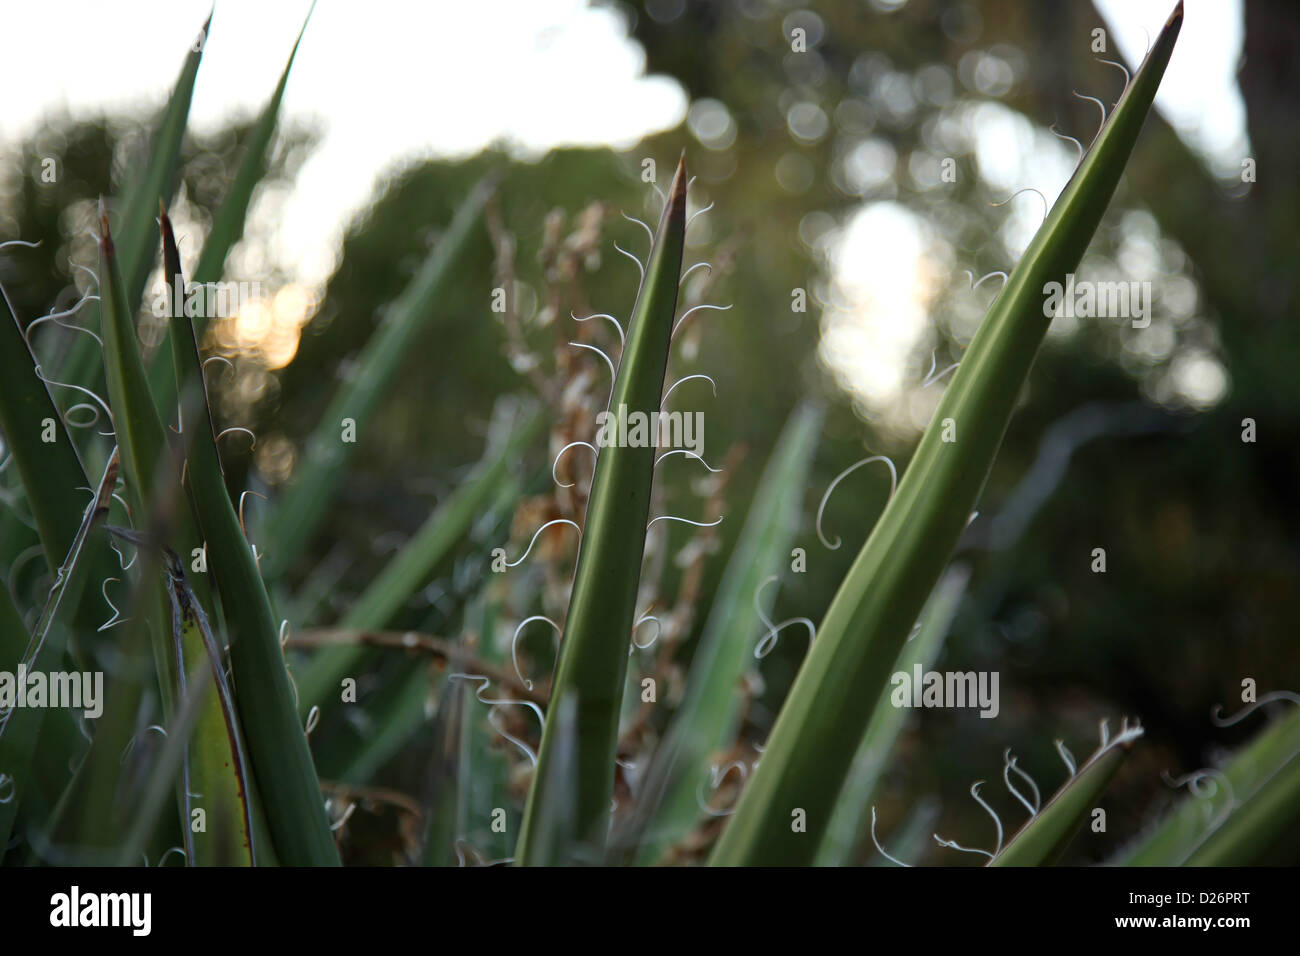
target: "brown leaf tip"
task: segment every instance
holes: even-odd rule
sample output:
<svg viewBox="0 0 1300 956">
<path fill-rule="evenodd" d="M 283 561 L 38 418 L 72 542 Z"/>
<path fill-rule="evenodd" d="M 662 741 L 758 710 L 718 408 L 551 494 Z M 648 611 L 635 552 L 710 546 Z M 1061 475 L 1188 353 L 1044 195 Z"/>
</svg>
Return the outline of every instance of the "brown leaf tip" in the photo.
<svg viewBox="0 0 1300 956">
<path fill-rule="evenodd" d="M 685 160 L 685 152 L 683 149 L 669 192 L 669 205 L 670 215 L 684 218 L 686 207 L 687 179 Z"/>
<path fill-rule="evenodd" d="M 102 196 L 100 196 L 98 202 L 99 234 L 98 239 L 101 249 L 105 255 L 111 257 L 114 253 L 114 249 L 107 210 Z"/>
</svg>

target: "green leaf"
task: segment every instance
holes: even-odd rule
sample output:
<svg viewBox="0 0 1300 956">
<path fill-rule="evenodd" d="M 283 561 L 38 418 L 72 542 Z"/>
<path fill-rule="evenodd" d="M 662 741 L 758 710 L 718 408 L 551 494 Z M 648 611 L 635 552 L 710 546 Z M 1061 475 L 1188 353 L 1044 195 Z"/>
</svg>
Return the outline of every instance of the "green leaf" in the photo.
<svg viewBox="0 0 1300 956">
<path fill-rule="evenodd" d="M 85 470 L 45 381 L 37 373 L 37 363 L 6 295 L 0 289 L 0 425 L 8 450 L 12 453 L 37 528 L 50 572 L 55 572 L 78 532 L 85 503 L 85 492 L 77 489 L 88 485 Z"/>
<path fill-rule="evenodd" d="M 654 447 L 621 447 L 626 436 L 616 435 L 620 408 L 647 416 L 659 412 L 674 323 L 684 241 L 686 198 L 685 156 L 678 166 L 654 240 L 631 318 L 609 406 L 611 443 L 599 450 L 551 700 L 552 712 L 571 714 L 576 733 L 571 754 L 564 745 L 570 772 L 556 772 L 558 722 L 551 721 L 544 732 L 526 808 L 518 853 L 521 865 L 572 862 L 558 855 L 576 841 L 583 857 L 595 862 L 602 856 L 609 822 L 620 707 L 623 692 L 647 525 L 655 455 Z M 572 831 L 561 834 L 547 828 L 561 824 Z"/>
<path fill-rule="evenodd" d="M 0 288 L 0 428 L 16 466 L 50 572 L 54 573 L 70 548 L 78 530 L 89 482 L 84 466 L 7 297 Z M 114 574 L 118 567 L 104 539 L 97 536 L 87 544 L 91 578 L 101 580 Z M 90 601 L 78 603 L 75 609 L 75 632 L 92 634 L 102 621 L 94 619 L 103 606 Z M 14 554 L 0 556 L 11 561 Z"/>
<path fill-rule="evenodd" d="M 286 865 L 337 865 L 339 861 L 306 737 L 298 720 L 294 699 L 266 589 L 226 489 L 209 408 L 203 391 L 201 362 L 192 327 L 183 313 L 172 318 L 172 347 L 178 386 L 187 379 L 195 384 L 203 399 L 185 422 L 187 488 L 206 543 L 209 569 L 215 581 L 230 634 L 230 654 L 237 691 L 237 703 L 277 856 Z M 170 288 L 183 287 L 179 256 L 165 211 L 162 216 L 164 270 Z"/>
<path fill-rule="evenodd" d="M 76 761 L 87 747 L 76 712 L 61 708 L 48 708 L 40 730 L 39 744 L 32 757 L 32 773 L 21 794 L 21 806 L 16 808 L 20 828 L 25 820 L 36 826 L 48 821 L 56 811 L 60 795 L 66 784 L 70 759 Z M 15 675 L 26 651 L 30 634 L 6 584 L 0 581 L 0 671 Z M 10 783 L 0 780 L 0 796 L 8 800 Z M 5 855 L 0 849 L 0 859 Z"/>
<path fill-rule="evenodd" d="M 102 322 L 105 375 L 114 429 L 118 442 L 128 500 L 136 517 L 149 515 L 155 502 L 159 473 L 169 460 L 164 429 L 153 402 L 141 357 L 128 294 L 123 279 L 115 242 L 101 200 L 99 245 Z"/>
<path fill-rule="evenodd" d="M 315 6 L 313 2 L 272 96 L 249 135 L 242 158 L 225 197 L 215 214 L 195 267 L 193 282 L 199 286 L 220 281 L 229 251 L 243 234 L 248 209 L 253 193 L 266 174 L 270 147 L 277 125 L 280 106 L 296 54 Z M 161 413 L 172 408 L 177 390 L 165 333 L 150 370 L 150 383 Z M 196 339 L 201 342 L 209 320 L 208 316 L 200 314 L 192 317 Z"/>
<path fill-rule="evenodd" d="M 251 774 L 229 684 L 226 678 L 224 655 L 219 651 L 205 612 L 189 584 L 179 557 L 168 549 L 166 556 L 167 593 L 172 612 L 171 625 L 177 662 L 178 691 L 182 696 L 189 692 L 197 694 L 201 701 L 211 686 L 216 688 L 218 705 L 226 735 L 224 740 L 216 734 L 196 734 L 185 754 L 186 784 L 183 802 L 187 809 L 182 819 L 191 819 L 196 808 L 213 817 L 211 831 L 215 838 L 213 847 L 205 846 L 195 836 L 193 826 L 186 828 L 188 857 L 191 864 L 252 865 L 256 852 L 252 805 L 250 794 Z M 226 765 L 232 770 L 235 792 L 218 797 L 209 791 L 189 787 L 191 765 Z M 197 679 L 187 673 L 191 665 L 185 649 L 197 645 L 204 651 L 199 663 Z M 207 860 L 199 853 L 211 849 L 228 854 L 222 858 Z M 191 754 L 197 747 L 207 748 L 205 753 L 191 761 Z M 228 775 L 222 782 L 229 786 L 231 780 Z"/>
<path fill-rule="evenodd" d="M 189 555 L 201 543 L 189 515 L 177 507 L 179 462 L 168 446 L 166 435 L 150 392 L 112 234 L 101 201 L 99 245 L 104 374 L 122 466 L 126 497 L 136 521 L 152 521 L 156 532 L 164 529 L 177 552 Z M 162 590 L 156 591 L 156 606 L 147 612 L 155 624 L 152 634 L 165 711 L 170 713 L 172 699 L 170 677 L 176 669 L 164 622 L 171 618 Z M 211 599 L 206 581 L 195 581 L 195 590 L 206 604 Z"/>
<path fill-rule="evenodd" d="M 61 564 L 42 613 L 24 648 L 19 666 L 27 673 L 52 671 L 51 664 L 60 660 L 66 647 L 67 633 L 64 617 L 76 606 L 87 577 L 86 564 L 83 560 L 91 530 L 108 512 L 119 466 L 116 450 L 111 456 L 91 502 L 84 508 L 81 523 L 65 559 Z M 13 706 L 0 729 L 0 795 L 8 791 L 8 798 L 0 803 L 0 847 L 6 846 L 25 790 L 30 784 L 33 759 L 47 707 Z"/>
<path fill-rule="evenodd" d="M 343 441 L 343 422 L 350 419 L 356 440 L 364 440 L 365 430 L 420 333 L 437 310 L 447 282 L 455 280 L 453 268 L 469 246 L 485 204 L 495 188 L 494 178 L 482 181 L 458 209 L 446 231 L 407 288 L 396 301 L 359 356 L 356 375 L 340 388 L 306 445 L 303 459 L 295 471 L 295 478 L 271 512 L 265 528 L 265 539 L 276 543 L 265 558 L 265 576 L 272 581 L 283 575 L 311 538 L 329 508 L 347 461 L 357 446 L 355 441 Z"/>
<path fill-rule="evenodd" d="M 1106 739 L 1103 721 L 1103 743 L 1089 759 L 1015 835 L 989 862 L 988 866 L 1040 866 L 1054 863 L 1061 857 L 1111 781 L 1135 740 L 1142 735 L 1141 727 L 1125 728 L 1113 739 Z"/>
<path fill-rule="evenodd" d="M 1185 779 L 1190 792 L 1163 821 L 1119 854 L 1114 863 L 1131 866 L 1242 866 L 1270 862 L 1278 849 L 1294 851 L 1300 807 L 1300 709 L 1266 727 L 1221 769 L 1203 770 Z"/>
<path fill-rule="evenodd" d="M 267 855 L 257 843 L 261 829 L 254 821 L 256 799 L 223 660 L 205 613 L 189 583 L 178 554 L 164 548 L 166 589 L 171 611 L 171 631 L 178 665 L 177 702 L 161 756 L 153 767 L 133 824 L 119 852 L 118 865 L 134 864 L 155 824 L 166 794 L 175 780 L 178 763 L 183 770 L 181 794 L 187 865 L 250 865 Z M 197 789 L 193 768 L 216 760 L 233 770 L 235 785 L 234 797 Z M 199 733 L 205 699 L 215 687 L 226 734 L 225 747 L 216 735 Z M 192 669 L 184 648 L 199 645 L 204 652 Z M 198 831 L 191 825 L 196 814 L 204 815 L 205 826 Z M 207 753 L 195 754 L 202 747 Z"/>
<path fill-rule="evenodd" d="M 817 637 L 780 712 L 760 762 L 711 857 L 719 865 L 811 863 L 828 826 L 835 799 L 913 621 L 942 570 L 979 497 L 1015 405 L 1050 320 L 1043 314 L 1046 284 L 1061 281 L 1076 267 L 1108 205 L 1149 110 L 1183 21 L 1180 3 L 992 306 L 943 397 L 898 488 L 827 610 Z M 806 814 L 806 833 L 791 827 L 792 812 Z"/>
<path fill-rule="evenodd" d="M 756 595 L 767 581 L 787 567 L 802 498 L 822 420 L 822 409 L 802 404 L 791 415 L 763 473 L 741 533 L 714 598 L 698 648 L 692 656 L 686 688 L 663 742 L 656 749 L 637 805 L 654 808 L 648 825 L 638 826 L 618 842 L 638 846 L 637 862 L 651 865 L 698 823 L 701 817 L 699 801 L 700 786 L 709 776 L 710 758 L 734 739 L 739 718 L 737 689 L 751 661 L 756 637 L 762 628 L 754 611 Z"/>
<path fill-rule="evenodd" d="M 907 709 L 896 707 L 887 696 L 879 700 L 860 745 L 848 778 L 838 798 L 827 833 L 816 861 L 819 866 L 847 865 L 866 834 L 866 810 L 872 806 L 877 784 L 910 713 Z M 928 669 L 938 655 L 964 593 L 970 572 L 966 564 L 951 565 L 933 590 L 921 614 L 918 632 L 906 642 L 895 665 L 895 672 L 912 673 L 914 666 Z"/>
<path fill-rule="evenodd" d="M 149 520 L 153 536 L 188 557 L 199 545 L 189 510 L 176 507 L 180 487 L 178 470 L 149 389 L 106 215 L 101 212 L 101 284 L 105 371 L 114 425 L 122 457 L 127 497 L 138 520 Z M 218 697 L 206 697 L 198 717 L 191 749 L 192 790 L 207 795 L 207 813 L 235 820 L 243 814 L 243 787 L 233 770 L 234 756 Z M 150 596 L 144 613 L 153 623 L 154 656 L 166 715 L 173 713 L 177 659 L 170 635 L 171 608 L 163 590 L 145 585 Z M 247 837 L 210 828 L 197 834 L 191 856 L 196 862 L 237 860 Z M 187 660 L 198 660 L 207 652 L 196 632 L 186 636 L 184 652 Z M 199 602 L 211 600 L 207 581 L 201 577 L 192 583 Z"/>
<path fill-rule="evenodd" d="M 149 156 L 136 175 L 126 183 L 117 211 L 121 217 L 117 234 L 119 266 L 123 280 L 123 301 L 132 320 L 140 304 L 158 246 L 158 228 L 154 217 L 160 201 L 170 203 L 175 190 L 182 142 L 186 131 L 195 82 L 213 17 L 211 12 L 190 48 L 173 89 L 152 133 Z M 79 336 L 61 370 L 61 380 L 83 384 L 94 390 L 99 381 L 99 358 L 94 344 L 85 336 Z M 107 322 L 102 302 L 99 309 L 101 326 Z"/>
<path fill-rule="evenodd" d="M 141 175 L 131 186 L 124 197 L 118 244 L 127 302 L 133 311 L 141 302 L 147 280 L 155 259 L 159 236 L 155 213 L 159 202 L 169 203 L 175 190 L 177 169 L 198 70 L 210 31 L 212 16 L 211 12 L 189 52 L 154 135 L 151 153 Z"/>
</svg>

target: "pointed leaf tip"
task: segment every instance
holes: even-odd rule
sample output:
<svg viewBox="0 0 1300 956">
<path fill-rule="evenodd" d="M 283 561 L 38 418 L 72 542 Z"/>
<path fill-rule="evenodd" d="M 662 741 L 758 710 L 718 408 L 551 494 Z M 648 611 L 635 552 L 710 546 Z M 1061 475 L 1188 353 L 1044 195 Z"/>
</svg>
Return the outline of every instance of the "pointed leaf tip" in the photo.
<svg viewBox="0 0 1300 956">
<path fill-rule="evenodd" d="M 110 256 L 114 255 L 114 249 L 107 210 L 102 195 L 98 200 L 97 210 L 99 221 L 99 244 L 105 255 Z"/>
<path fill-rule="evenodd" d="M 674 175 L 669 194 L 669 209 L 672 216 L 677 217 L 684 217 L 686 208 L 686 191 L 687 179 L 685 161 L 685 152 L 683 151 Z"/>
<path fill-rule="evenodd" d="M 165 279 L 169 286 L 180 274 L 180 263 L 178 249 L 172 225 L 164 207 L 160 200 L 160 213 L 159 224 L 163 255 Z"/>
</svg>

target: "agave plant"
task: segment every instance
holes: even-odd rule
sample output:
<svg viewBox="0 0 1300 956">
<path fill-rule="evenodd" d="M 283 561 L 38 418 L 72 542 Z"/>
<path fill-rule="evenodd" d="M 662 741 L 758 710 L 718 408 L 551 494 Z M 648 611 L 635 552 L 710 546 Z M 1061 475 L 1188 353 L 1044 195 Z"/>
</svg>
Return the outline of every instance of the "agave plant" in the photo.
<svg viewBox="0 0 1300 956">
<path fill-rule="evenodd" d="M 308 627 L 325 582 L 289 596 L 286 572 L 325 519 L 355 444 L 346 436 L 367 425 L 485 213 L 492 228 L 494 179 L 470 193 L 321 416 L 292 483 L 251 533 L 244 521 L 244 495 L 231 496 L 205 377 L 206 319 L 185 309 L 190 294 L 167 209 L 202 46 L 191 52 L 157 128 L 150 158 L 119 202 L 99 213 L 97 290 L 72 309 L 95 307 L 99 336 L 80 336 L 55 376 L 39 366 L 26 323 L 5 300 L 0 323 L 0 425 L 48 575 L 0 590 L 0 672 L 108 676 L 93 729 L 73 709 L 20 706 L 8 699 L 0 731 L 0 842 L 6 863 L 183 861 L 189 864 L 336 865 L 350 805 L 384 799 L 403 807 L 420 848 L 406 859 L 436 865 L 507 859 L 523 865 L 708 861 L 717 865 L 843 863 L 868 830 L 885 859 L 904 863 L 912 837 L 880 839 L 871 800 L 907 713 L 890 702 L 889 676 L 933 661 L 961 600 L 969 567 L 952 553 L 970 519 L 1046 329 L 1042 290 L 1074 270 L 1102 218 L 1147 116 L 1182 23 L 1179 3 L 984 319 L 885 510 L 810 636 L 812 645 L 761 752 L 739 745 L 750 667 L 789 622 L 772 624 L 761 605 L 790 558 L 823 414 L 811 401 L 793 411 L 747 509 L 726 500 L 724 473 L 689 451 L 690 465 L 708 470 L 707 500 L 698 521 L 662 511 L 662 455 L 628 423 L 655 419 L 690 374 L 670 382 L 673 346 L 713 283 L 683 262 L 692 184 L 683 155 L 665 192 L 645 259 L 626 327 L 609 313 L 577 317 L 575 349 L 613 377 L 610 384 L 565 359 L 551 377 L 525 362 L 542 404 L 502 403 L 484 456 L 330 629 Z M 1224 769 L 1186 777 L 1193 796 L 1120 855 L 1123 863 L 1242 863 L 1260 857 L 1300 787 L 1300 722 L 1295 715 L 1274 724 Z M 1010 837 L 975 785 L 970 793 L 997 825 L 990 865 L 1040 865 L 1060 858 L 1142 730 L 1126 719 L 1081 763 L 1058 741 L 1066 780 L 1047 800 L 1008 752 L 1002 781 L 1029 817 Z M 205 241 L 192 283 L 219 280 L 266 164 L 292 54 Z M 404 604 L 451 561 L 469 569 L 454 600 L 459 638 L 390 629 Z M 682 651 L 722 512 L 743 525 L 691 652 Z M 424 791 L 418 800 L 372 786 L 378 769 L 419 733 L 429 739 Z M 309 736 L 356 703 L 358 677 L 384 671 L 384 702 L 359 733 L 339 733 L 314 755 Z M 161 262 L 168 316 L 165 346 L 146 354 L 134 323 L 156 256 Z M 690 525 L 679 589 L 667 613 L 648 567 L 665 556 L 664 530 L 673 518 Z M 73 436 L 70 401 L 90 400 L 107 442 Z M 500 644 L 513 608 L 560 604 L 559 620 L 533 612 Z M 544 433 L 551 440 L 549 468 L 520 469 Z M 646 730 L 661 697 L 676 699 L 662 735 Z M 20 561 L 25 538 L 0 538 L 6 571 Z M 524 348 L 507 302 L 504 323 L 509 348 Z M 686 672 L 679 694 L 663 686 L 675 666 Z M 595 456 L 589 478 L 579 473 L 579 446 Z M 509 242 L 498 242 L 498 267 L 509 275 Z M 553 676 L 542 676 L 557 637 Z"/>
</svg>

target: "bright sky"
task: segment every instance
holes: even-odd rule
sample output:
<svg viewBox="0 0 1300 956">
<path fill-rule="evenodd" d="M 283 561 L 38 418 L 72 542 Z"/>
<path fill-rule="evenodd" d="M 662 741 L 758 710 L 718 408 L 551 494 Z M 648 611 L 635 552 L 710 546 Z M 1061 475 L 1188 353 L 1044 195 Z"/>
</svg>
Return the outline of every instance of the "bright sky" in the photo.
<svg viewBox="0 0 1300 956">
<path fill-rule="evenodd" d="M 372 0 L 344 3 L 322 0 L 309 25 L 284 99 L 284 116 L 319 119 L 324 139 L 308 160 L 281 210 L 269 253 L 302 283 L 318 287 L 331 273 L 343 228 L 392 166 L 421 155 L 466 155 L 500 140 L 533 154 L 561 144 L 632 145 L 647 134 L 677 125 L 686 114 L 686 97 L 675 80 L 644 76 L 644 57 L 617 15 L 576 0 Z M 138 0 L 128 6 L 96 0 L 46 0 L 38 4 L 8 4 L 0 18 L 0 137 L 12 141 L 28 133 L 53 111 L 157 109 L 209 9 L 209 0 Z M 854 307 L 827 325 L 822 351 L 844 386 L 870 408 L 904 399 L 906 371 L 926 339 L 937 285 L 951 278 L 944 251 L 926 238 L 926 224 L 903 206 L 868 204 L 845 231 L 832 260 Z M 1242 44 L 1242 0 L 1189 0 L 1184 27 L 1157 100 L 1160 111 L 1219 174 L 1230 174 L 1247 154 L 1244 107 L 1234 79 Z M 276 83 L 310 0 L 220 0 L 197 81 L 191 123 L 200 132 L 216 130 L 233 117 L 259 111 Z M 1073 167 L 1074 148 L 1017 113 L 985 99 L 964 124 L 982 179 L 1006 193 L 1032 185 L 1053 201 Z M 1097 0 L 1113 43 L 1132 68 L 1165 20 L 1173 0 Z M 1026 193 L 1009 205 L 1003 235 L 1010 270 L 1042 216 L 1037 198 Z M 884 177 L 905 174 L 887 149 L 873 160 Z M 911 411 L 914 422 L 923 420 L 928 403 Z M 1070 130 L 1086 143 L 1093 130 Z"/>
<path fill-rule="evenodd" d="M 1157 107 L 1188 143 L 1198 150 L 1221 176 L 1240 169 L 1241 158 L 1248 155 L 1245 105 L 1237 83 L 1237 68 L 1243 54 L 1244 29 L 1242 0 L 1187 0 L 1183 26 L 1156 100 Z M 1095 0 L 1108 29 L 1131 68 L 1140 62 L 1148 45 L 1148 36 L 1154 37 L 1173 8 L 1172 0 Z"/>
<path fill-rule="evenodd" d="M 686 97 L 675 80 L 644 77 L 644 56 L 616 15 L 578 0 L 493 0 L 418 2 L 387 0 L 342 3 L 323 0 L 317 6 L 294 64 L 281 115 L 321 119 L 325 138 L 306 163 L 283 212 L 272 255 L 310 285 L 327 278 L 346 217 L 370 198 L 377 179 L 394 164 L 419 155 L 465 155 L 501 139 L 533 153 L 561 144 L 632 145 L 648 133 L 677 125 L 685 115 Z M 29 4 L 7 4 L 0 18 L 0 90 L 5 90 L 0 136 L 11 141 L 38 126 L 51 111 L 156 109 L 172 86 L 185 54 L 211 8 L 210 0 L 137 0 L 129 5 L 93 0 L 46 0 Z M 198 132 L 213 132 L 234 115 L 261 110 L 274 88 L 311 3 L 307 0 L 219 0 L 196 84 L 190 123 Z"/>
</svg>

